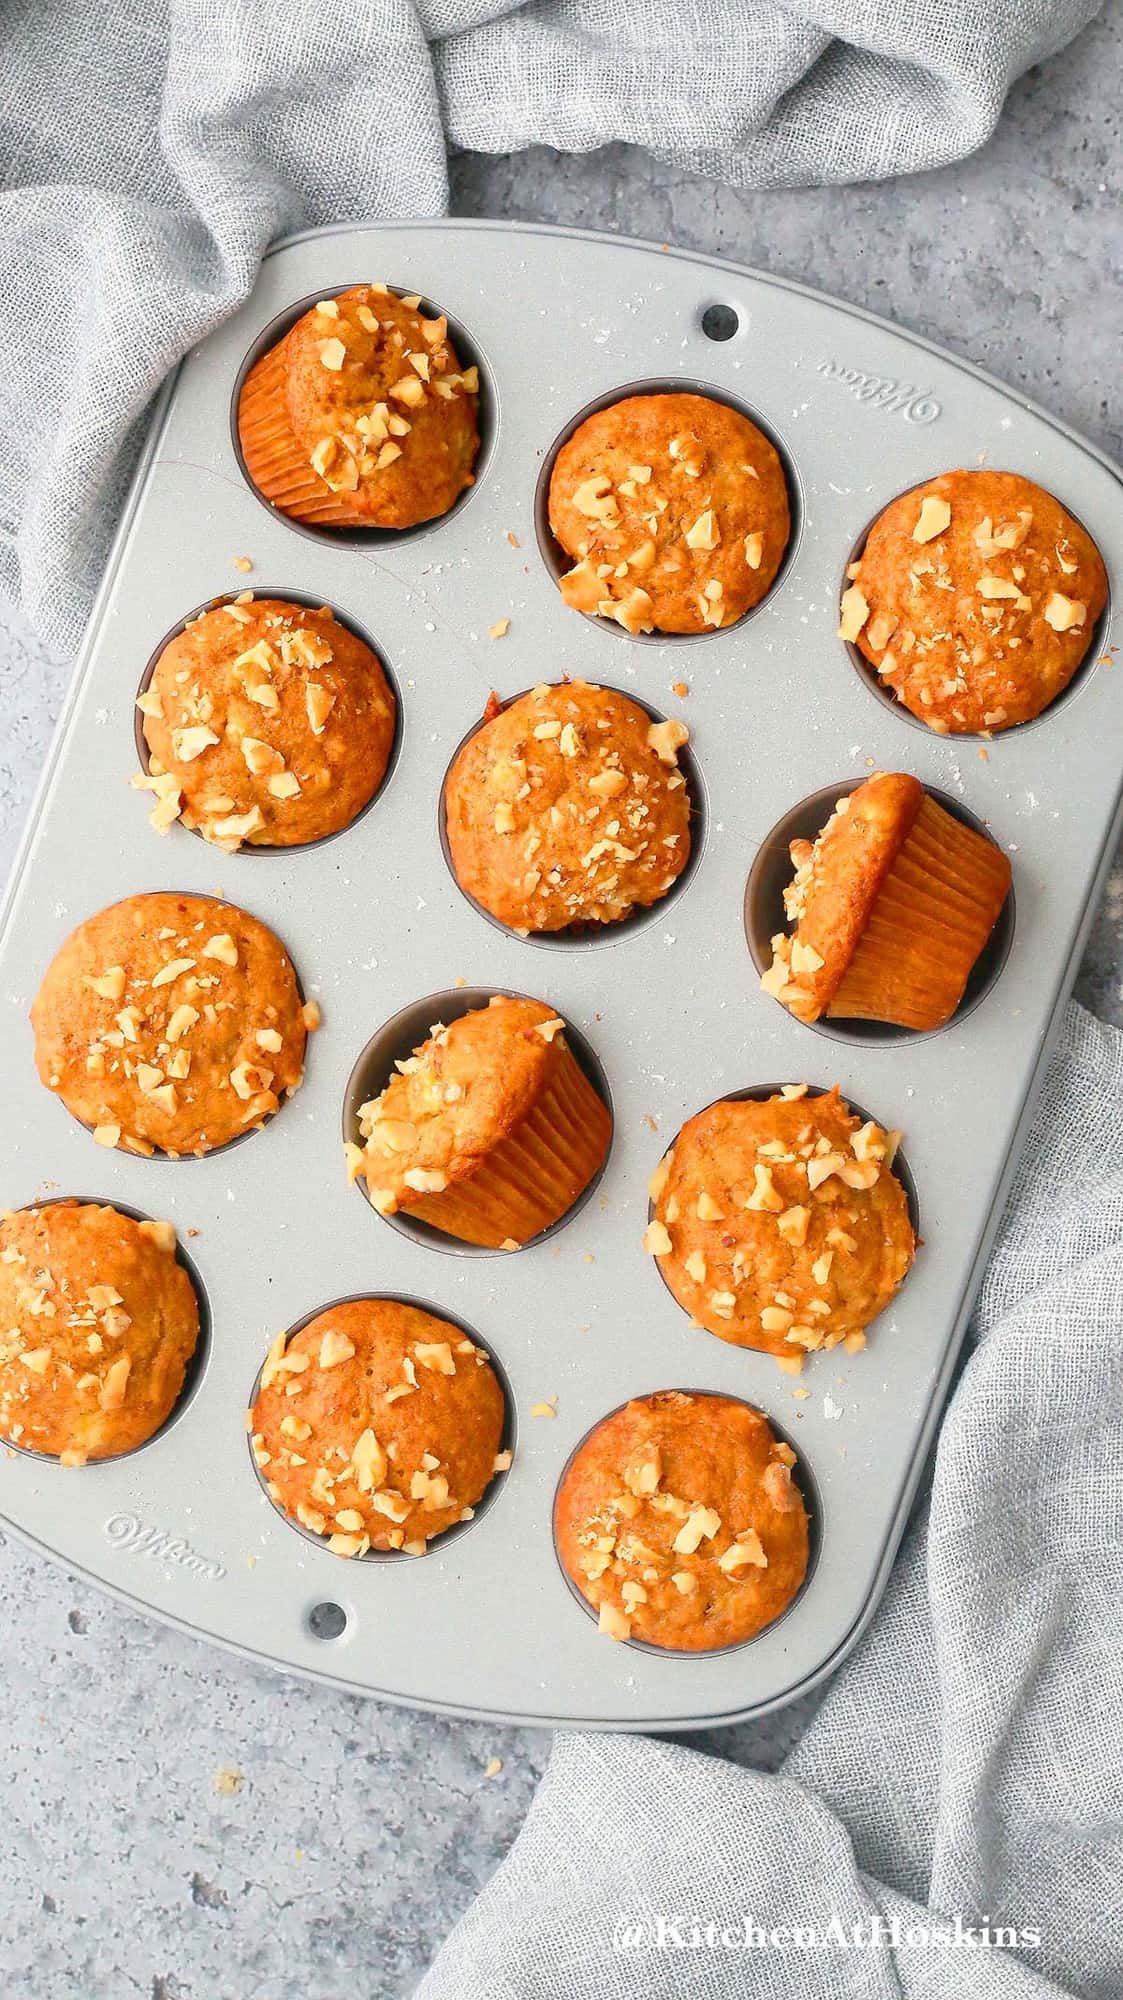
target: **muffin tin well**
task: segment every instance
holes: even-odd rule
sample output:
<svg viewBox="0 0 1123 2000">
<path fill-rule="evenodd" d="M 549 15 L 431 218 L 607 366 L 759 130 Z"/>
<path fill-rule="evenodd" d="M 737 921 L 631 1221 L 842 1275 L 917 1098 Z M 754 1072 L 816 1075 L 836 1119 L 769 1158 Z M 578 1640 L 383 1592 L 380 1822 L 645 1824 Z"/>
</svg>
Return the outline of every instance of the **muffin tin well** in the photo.
<svg viewBox="0 0 1123 2000">
<path fill-rule="evenodd" d="M 758 976 L 767 971 L 772 962 L 771 937 L 790 928 L 782 895 L 795 874 L 789 851 L 791 842 L 798 839 L 814 842 L 830 817 L 839 799 L 853 792 L 863 779 L 850 776 L 807 797 L 787 811 L 760 843 L 748 874 L 744 900 L 744 926 L 747 945 Z M 1016 916 L 1016 893 L 1013 882 L 989 939 L 976 962 L 958 1007 L 949 1022 L 934 1030 L 918 1030 L 885 1022 L 829 1016 L 804 1024 L 809 1031 L 841 1041 L 885 1043 L 915 1040 L 928 1033 L 942 1034 L 959 1025 L 986 996 L 1002 972 L 1013 945 Z M 996 839 L 996 829 L 988 827 L 958 797 L 929 784 L 928 796 L 961 824 L 986 838 Z"/>
<path fill-rule="evenodd" d="M 163 1432 L 130 1457 L 77 1469 L 5 1451 L 0 1514 L 13 1531 L 131 1603 L 262 1661 L 392 1701 L 542 1724 L 669 1730 L 729 1723 L 788 1701 L 831 1671 L 876 1607 L 932 1440 L 1030 1105 L 1118 829 L 1123 696 L 1108 612 L 1072 695 L 993 742 L 937 737 L 870 692 L 837 636 L 840 578 L 867 525 L 894 496 L 941 471 L 980 462 L 1021 471 L 1072 504 L 1114 571 L 1123 539 L 1123 486 L 1105 458 L 1021 398 L 887 324 L 730 265 L 609 238 L 490 222 L 334 227 L 289 239 L 266 258 L 253 299 L 186 360 L 160 401 L 7 903 L 0 946 L 8 1030 L 0 1040 L 7 1206 L 95 1186 L 101 1199 L 172 1220 L 195 1265 L 212 1325 L 196 1382 Z M 770 1359 L 693 1330 L 642 1250 L 651 1171 L 697 1108 L 766 1077 L 830 1086 L 898 1128 L 923 1211 L 923 1243 L 907 1280 L 858 1353 L 818 1353 L 796 1381 Z M 322 1014 L 301 1091 L 238 1145 L 180 1166 L 100 1150 L 37 1082 L 27 1010 L 50 957 L 78 921 L 120 897 L 170 887 L 233 899 L 276 930 Z M 393 778 L 343 834 L 255 867 L 175 828 L 160 839 L 127 782 L 136 768 L 133 701 L 146 660 L 191 608 L 247 587 L 332 606 L 370 640 L 393 676 L 403 725 Z M 784 1618 L 730 1654 L 675 1656 L 609 1643 L 576 1605 L 552 1551 L 553 1494 L 572 1449 L 602 1417 L 630 1397 L 683 1386 L 739 1397 L 764 1412 L 795 1449 L 819 1540 L 814 1572 Z M 257 1480 L 245 1437 L 246 1404 L 269 1342 L 316 1303 L 365 1293 L 420 1299 L 470 1329 L 503 1365 L 516 1437 L 514 1463 L 469 1529 L 437 1539 L 423 1560 L 342 1561 L 280 1516 Z M 607 683 L 688 726 L 698 814 L 690 875 L 644 918 L 548 954 L 490 922 L 457 888 L 440 849 L 439 806 L 451 756 L 488 701 L 566 675 Z M 975 1005 L 928 1038 L 812 1033 L 760 990 L 744 927 L 747 878 L 753 935 L 771 921 L 766 863 L 787 819 L 877 771 L 904 770 L 991 830 L 1013 859 L 1018 926 Z M 347 1182 L 341 1124 L 349 1087 L 369 1096 L 394 1023 L 411 1046 L 432 1024 L 432 997 L 539 996 L 586 1040 L 614 1113 L 614 1139 L 598 1186 L 557 1228 L 513 1255 L 450 1254 L 377 1216 Z M 788 468 L 796 525 L 784 572 L 760 606 L 734 627 L 613 649 L 605 625 L 565 606 L 538 540 L 549 456 L 586 410 L 638 386 L 666 384 L 728 398 L 773 436 Z M 463 361 L 480 366 L 484 441 L 475 484 L 444 518 L 408 532 L 304 530 L 261 503 L 243 476 L 230 419 L 243 369 L 304 307 L 359 277 L 439 301 Z M 718 301 L 737 320 L 729 338 L 710 337 L 706 315 Z"/>
</svg>

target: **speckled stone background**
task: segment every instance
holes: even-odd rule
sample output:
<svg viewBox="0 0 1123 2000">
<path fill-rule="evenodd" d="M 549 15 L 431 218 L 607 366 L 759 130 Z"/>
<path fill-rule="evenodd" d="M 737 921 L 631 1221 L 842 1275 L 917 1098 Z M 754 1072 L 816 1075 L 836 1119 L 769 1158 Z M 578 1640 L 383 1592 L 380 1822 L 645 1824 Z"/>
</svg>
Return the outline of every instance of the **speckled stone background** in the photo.
<svg viewBox="0 0 1123 2000">
<path fill-rule="evenodd" d="M 542 1734 L 431 1719 L 275 1677 L 133 1615 L 9 1541 L 0 1541 L 0 1760 L 6 1801 L 0 1843 L 0 1991 L 11 2000 L 357 2000 L 407 1995 L 437 1944 L 498 1861 L 522 1820 L 550 1746 Z M 1123 23 L 1115 6 L 1059 59 L 1016 86 L 996 139 L 966 165 L 888 186 L 761 194 L 731 192 L 619 148 L 571 159 L 538 152 L 507 158 L 462 157 L 454 166 L 454 212 L 538 219 L 666 240 L 807 281 L 936 339 L 1022 388 L 1119 457 L 1120 72 Z M 9 867 L 69 671 L 12 616 L 0 622 L 0 872 Z M 1091 938 L 1077 992 L 1098 1013 L 1123 1024 L 1123 874 L 1117 866 Z M 739 1759 L 776 1761 L 802 1716 L 795 1709 L 762 1728 L 725 1732 L 702 1746 Z"/>
</svg>

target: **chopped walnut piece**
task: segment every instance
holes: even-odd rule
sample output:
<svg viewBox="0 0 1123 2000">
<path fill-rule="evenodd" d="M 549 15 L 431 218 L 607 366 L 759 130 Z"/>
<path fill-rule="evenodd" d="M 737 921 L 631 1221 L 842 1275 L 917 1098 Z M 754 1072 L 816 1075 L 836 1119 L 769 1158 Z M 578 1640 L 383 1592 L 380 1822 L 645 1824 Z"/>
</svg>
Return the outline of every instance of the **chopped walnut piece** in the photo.
<svg viewBox="0 0 1123 2000">
<path fill-rule="evenodd" d="M 673 1244 L 668 1231 L 663 1223 L 656 1219 L 648 1224 L 643 1237 L 643 1248 L 649 1254 L 657 1258 L 671 1254 Z"/>
<path fill-rule="evenodd" d="M 1088 609 L 1085 603 L 1071 599 L 1058 592 L 1053 592 L 1049 597 L 1044 608 L 1044 616 L 1047 623 L 1059 633 L 1084 626 Z"/>
<path fill-rule="evenodd" d="M 912 532 L 912 539 L 919 543 L 927 543 L 945 532 L 951 521 L 951 508 L 947 500 L 941 496 L 925 495 L 922 500 L 919 514 Z"/>
<path fill-rule="evenodd" d="M 841 616 L 838 635 L 842 640 L 853 643 L 858 638 L 869 615 L 869 603 L 856 584 L 852 584 L 841 596 Z"/>
</svg>

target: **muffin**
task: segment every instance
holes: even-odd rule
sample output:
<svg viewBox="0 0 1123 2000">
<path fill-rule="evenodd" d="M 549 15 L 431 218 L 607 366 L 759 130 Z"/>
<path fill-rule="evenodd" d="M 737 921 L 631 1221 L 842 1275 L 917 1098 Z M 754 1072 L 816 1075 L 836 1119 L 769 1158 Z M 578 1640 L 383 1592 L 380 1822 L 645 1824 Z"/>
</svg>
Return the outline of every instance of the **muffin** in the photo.
<svg viewBox="0 0 1123 2000">
<path fill-rule="evenodd" d="M 319 1024 L 318 1007 L 302 1001 L 294 969 L 278 938 L 263 924 L 234 905 L 203 896 L 159 892 L 132 896 L 89 917 L 71 933 L 52 960 L 31 1009 L 39 1078 L 102 1145 L 141 1154 L 201 1155 L 262 1124 L 301 1083 L 307 1031 Z"/>
<path fill-rule="evenodd" d="M 690 393 L 630 396 L 589 416 L 559 450 L 550 479 L 548 508 L 550 532 L 575 565 L 560 580 L 561 595 L 572 608 L 618 622 L 626 631 L 695 634 L 733 624 L 764 597 L 778 572 L 791 534 L 788 495 L 782 464 L 772 444 L 745 416 L 721 401 Z"/>
<path fill-rule="evenodd" d="M 675 720 L 653 722 L 646 710 L 619 692 L 577 681 L 541 686 L 501 707 L 493 695 L 482 723 L 457 754 L 445 783 L 445 815 L 450 862 L 461 888 L 496 919 L 521 935 L 616 922 L 662 898 L 685 869 L 691 852 L 690 799 L 676 756 L 688 739 L 687 727 Z"/>
<path fill-rule="evenodd" d="M 359 1127 L 364 1145 L 347 1144 L 350 1177 L 364 1179 L 371 1204 L 384 1216 L 403 1211 L 460 1240 L 492 1248 L 516 1249 L 563 1217 L 599 1171 L 611 1140 L 612 1120 L 607 1105 L 581 1069 L 566 1042 L 564 1022 L 546 1004 L 524 997 L 494 996 L 488 1005 L 433 1028 L 377 1098 L 359 1108 Z"/>
<path fill-rule="evenodd" d="M 0 1438 L 73 1466 L 135 1450 L 160 1430 L 177 1402 L 200 1333 L 199 1305 L 192 1281 L 177 1259 L 175 1231 L 169 1222 L 141 1220 L 94 1203 L 64 1201 L 7 1213 L 0 1219 Z"/>
<path fill-rule="evenodd" d="M 510 1465 L 510 1453 L 501 1451 L 505 1412 L 503 1391 L 487 1356 L 459 1327 L 392 1299 L 368 1297 L 345 1301 L 319 1313 L 290 1338 L 281 1333 L 268 1353 L 248 1421 L 254 1458 L 274 1504 L 341 1557 L 359 1556 L 371 1549 L 423 1554 L 428 1542 L 468 1518 L 495 1474 Z"/>
<path fill-rule="evenodd" d="M 376 283 L 351 287 L 316 303 L 248 372 L 239 398 L 238 431 L 247 474 L 264 499 L 295 520 L 326 528 L 404 529 L 445 514 L 470 484 L 479 447 L 477 368 L 463 368 L 449 339 L 445 316 L 427 317 L 417 296 L 403 297 Z"/>
<path fill-rule="evenodd" d="M 318 840 L 346 828 L 375 794 L 385 773 L 395 733 L 395 702 L 377 656 L 325 607 L 314 610 L 276 598 L 256 599 L 248 592 L 202 612 L 165 646 L 137 703 L 149 756 L 147 773 L 133 783 L 157 795 L 151 822 L 163 833 L 176 817 L 228 853 L 244 843 L 282 848 Z"/>
<path fill-rule="evenodd" d="M 615 1640 L 634 1640 L 675 1651 L 707 1651 L 744 1642 L 775 1621 L 791 1603 L 806 1576 L 809 1549 L 808 1516 L 792 1472 L 796 1453 L 776 1439 L 763 1414 L 727 1396 L 671 1391 L 639 1398 L 605 1418 L 578 1447 L 563 1476 L 555 1503 L 555 1543 L 564 1572 L 598 1615 L 599 1630 Z"/>
<path fill-rule="evenodd" d="M 891 1166 L 900 1135 L 859 1120 L 834 1090 L 812 1097 L 806 1085 L 792 1085 L 767 1100 L 719 1100 L 685 1124 L 651 1180 L 652 1216 L 643 1240 L 673 1295 L 696 1324 L 726 1341 L 785 1358 L 796 1373 L 805 1353 L 845 1342 L 850 1350 L 864 1345 L 864 1329 L 888 1305 L 908 1272 L 915 1248 L 906 1195 Z"/>
<path fill-rule="evenodd" d="M 1004 905 L 1011 881 L 1010 861 L 990 839 L 963 824 L 934 802 L 914 776 L 878 773 L 839 801 L 815 841 L 793 840 L 790 850 L 796 876 L 783 894 L 792 933 L 773 937 L 773 959 L 760 984 L 800 1019 L 811 1023 L 823 1015 L 886 1022 L 916 1030 L 938 1029 L 952 1016 Z"/>
<path fill-rule="evenodd" d="M 956 470 L 941 475 L 894 500 L 875 521 L 842 599 L 840 637 L 855 644 L 882 681 L 913 714 L 938 733 L 989 733 L 1007 729 L 1040 714 L 1066 688 L 1087 652 L 1108 591 L 1103 558 L 1085 530 L 1053 496 L 1020 474 L 985 470 Z"/>
</svg>

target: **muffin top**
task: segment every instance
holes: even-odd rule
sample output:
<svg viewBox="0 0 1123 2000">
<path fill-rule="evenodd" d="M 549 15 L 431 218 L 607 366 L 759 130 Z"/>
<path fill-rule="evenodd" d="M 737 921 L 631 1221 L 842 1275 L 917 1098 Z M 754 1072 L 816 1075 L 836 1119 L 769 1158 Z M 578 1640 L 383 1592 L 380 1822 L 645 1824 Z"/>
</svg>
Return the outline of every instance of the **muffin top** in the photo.
<svg viewBox="0 0 1123 2000">
<path fill-rule="evenodd" d="M 70 934 L 51 962 L 31 1010 L 39 1076 L 102 1145 L 139 1153 L 202 1154 L 263 1123 L 301 1082 L 307 1029 L 319 1024 L 316 1003 L 303 1004 L 292 965 L 278 939 L 265 925 L 235 906 L 209 897 L 159 892 L 129 897 L 87 919 Z"/>
<path fill-rule="evenodd" d="M 0 1435 L 11 1443 L 77 1465 L 136 1449 L 161 1427 L 177 1402 L 199 1334 L 198 1298 L 186 1270 L 177 1262 L 175 1233 L 170 1223 L 135 1219 L 108 1206 L 68 1201 L 6 1213 L 0 1220 Z"/>
<path fill-rule="evenodd" d="M 275 1504 L 342 1556 L 362 1555 L 368 1548 L 423 1553 L 427 1542 L 467 1517 L 497 1471 L 505 1470 L 511 1455 L 500 1452 L 504 1420 L 504 1395 L 486 1354 L 455 1325 L 392 1299 L 369 1297 L 345 1301 L 323 1311 L 290 1339 L 280 1334 L 266 1360 L 250 1417 L 252 1452 Z"/>
<path fill-rule="evenodd" d="M 660 899 L 686 867 L 690 852 L 690 800 L 676 754 L 689 738 L 686 726 L 675 720 L 654 723 L 644 709 L 621 693 L 579 681 L 539 686 L 500 708 L 494 695 L 483 722 L 459 752 L 448 775 L 445 792 L 447 836 L 453 869 L 462 888 L 502 923 L 521 934 L 562 930 L 576 924 L 613 922 Z"/>
<path fill-rule="evenodd" d="M 895 499 L 875 521 L 843 596 L 840 636 L 853 642 L 906 707 L 938 733 L 999 732 L 1037 716 L 1066 687 L 1087 651 L 1108 590 L 1104 563 L 1088 534 L 1053 496 L 1019 474 L 986 470 L 954 470 Z"/>
<path fill-rule="evenodd" d="M 807 1573 L 808 1523 L 804 1500 L 791 1474 L 795 1453 L 776 1439 L 762 1414 L 731 1398 L 671 1391 L 635 1400 L 603 1420 L 577 1450 L 563 1478 L 555 1505 L 556 1544 L 563 1568 L 598 1614 L 601 1632 L 682 1651 L 710 1650 L 748 1640 L 776 1619 L 793 1599 Z"/>
<path fill-rule="evenodd" d="M 285 406 L 292 432 L 324 490 L 343 498 L 355 517 L 380 528 L 403 528 L 444 514 L 472 481 L 478 446 L 478 369 L 463 369 L 449 338 L 446 316 L 426 317 L 416 296 L 403 297 L 376 283 L 352 287 L 320 302 L 296 322 L 282 343 Z"/>
<path fill-rule="evenodd" d="M 565 601 L 578 610 L 614 620 L 630 632 L 696 633 L 733 624 L 764 597 L 779 570 L 790 535 L 788 493 L 781 463 L 772 443 L 743 415 L 723 402 L 688 393 L 630 396 L 586 418 L 558 453 L 549 486 L 549 525 L 556 540 L 575 563 L 559 584 Z"/>
<path fill-rule="evenodd" d="M 905 1191 L 890 1167 L 900 1134 L 889 1134 L 871 1121 L 862 1124 L 834 1090 L 810 1097 L 807 1085 L 790 1085 L 767 1101 L 719 1101 L 686 1122 L 652 1179 L 653 1218 L 643 1239 L 673 1294 L 696 1323 L 724 1340 L 774 1354 L 798 1367 L 806 1350 L 864 1344 L 862 1330 L 889 1303 L 910 1267 L 915 1247 Z"/>
<path fill-rule="evenodd" d="M 545 1088 L 565 1048 L 564 1022 L 544 1003 L 525 997 L 494 996 L 486 1007 L 474 1009 L 446 1025 L 437 1022 L 378 1097 L 360 1107 L 359 1124 L 365 1147 L 347 1147 L 353 1175 L 366 1178 L 372 1204 L 382 1214 L 393 1214 L 421 1195 L 438 1193 L 472 1175 L 484 1159 L 517 1127 Z"/>
<path fill-rule="evenodd" d="M 152 822 L 162 832 L 177 818 L 226 851 L 249 844 L 282 847 L 318 840 L 347 826 L 375 793 L 385 772 L 394 736 L 395 704 L 377 656 L 326 608 L 316 609 L 247 593 L 200 613 L 165 647 L 138 702 L 150 758 L 148 774 L 133 782 L 157 795 Z"/>
<path fill-rule="evenodd" d="M 789 848 L 796 875 L 783 893 L 786 915 L 795 928 L 792 938 L 782 934 L 773 939 L 774 963 L 762 977 L 762 986 L 801 1019 L 812 1022 L 826 1011 L 850 963 L 883 884 L 913 826 L 925 797 L 924 787 L 910 774 L 877 774 L 839 800 L 815 841 L 794 840 Z"/>
</svg>

